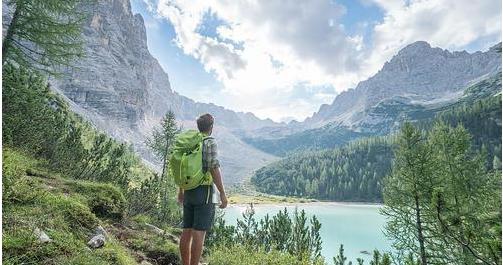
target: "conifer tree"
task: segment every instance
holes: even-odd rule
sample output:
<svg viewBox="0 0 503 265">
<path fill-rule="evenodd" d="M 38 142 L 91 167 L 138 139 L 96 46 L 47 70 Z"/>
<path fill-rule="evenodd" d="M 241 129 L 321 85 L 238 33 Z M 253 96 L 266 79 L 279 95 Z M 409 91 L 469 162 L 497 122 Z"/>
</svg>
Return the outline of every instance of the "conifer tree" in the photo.
<svg viewBox="0 0 503 265">
<path fill-rule="evenodd" d="M 85 18 L 85 16 L 77 11 L 81 0 L 8 0 L 8 8 L 12 11 L 12 17 L 8 23 L 6 35 L 4 36 L 2 46 L 2 64 L 9 61 L 28 68 L 34 68 L 55 74 L 58 66 L 68 66 L 73 59 L 83 55 L 81 32 L 82 23 Z"/>
<path fill-rule="evenodd" d="M 496 233 L 490 228 L 502 220 L 485 219 L 492 215 L 498 216 L 500 208 L 499 191 L 500 181 L 487 171 L 486 162 L 486 152 L 473 152 L 470 142 L 471 137 L 464 127 L 458 125 L 455 129 L 441 122 L 435 125 L 430 134 L 429 139 L 433 148 L 434 173 L 436 178 L 442 180 L 435 187 L 433 211 L 438 223 L 437 240 L 446 242 L 442 246 L 453 258 L 450 262 L 456 261 L 462 264 L 473 264 L 477 263 L 490 264 L 499 264 L 501 253 L 501 231 Z"/>
<path fill-rule="evenodd" d="M 431 200 L 432 190 L 435 184 L 432 177 L 431 166 L 431 157 L 429 148 L 422 133 L 409 123 L 405 123 L 401 130 L 398 140 L 398 146 L 395 152 L 395 158 L 393 170 L 391 174 L 385 178 L 385 187 L 383 191 L 385 207 L 381 211 L 388 219 L 385 229 L 385 234 L 394 241 L 393 245 L 400 251 L 410 251 L 416 254 L 421 259 L 421 265 L 425 265 L 429 264 L 429 242 L 427 236 L 429 232 L 427 225 L 429 221 L 428 208 Z"/>
<path fill-rule="evenodd" d="M 162 169 L 158 185 L 159 185 L 159 218 L 162 220 L 170 220 L 175 221 L 173 210 L 175 207 L 175 200 L 170 198 L 170 194 L 174 194 L 175 187 L 166 176 L 166 170 L 169 159 L 169 152 L 174 140 L 180 129 L 177 124 L 175 115 L 173 111 L 169 110 L 161 120 L 160 128 L 154 128 L 152 132 L 152 136 L 146 140 L 146 145 L 152 150 L 154 154 L 162 163 Z"/>
</svg>

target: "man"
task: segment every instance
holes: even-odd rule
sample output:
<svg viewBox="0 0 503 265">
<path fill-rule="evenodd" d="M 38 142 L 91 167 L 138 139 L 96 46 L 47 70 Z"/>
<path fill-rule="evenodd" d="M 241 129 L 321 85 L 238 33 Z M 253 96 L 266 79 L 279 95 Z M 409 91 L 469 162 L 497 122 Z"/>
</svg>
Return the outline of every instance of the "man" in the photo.
<svg viewBox="0 0 503 265">
<path fill-rule="evenodd" d="M 227 199 L 224 188 L 221 175 L 219 162 L 217 156 L 217 146 L 215 140 L 211 137 L 214 120 L 210 114 L 203 114 L 197 120 L 197 126 L 199 131 L 207 137 L 203 141 L 202 158 L 203 172 L 211 175 L 212 181 L 203 184 L 194 189 L 185 191 L 180 188 L 178 195 L 178 201 L 183 204 L 183 231 L 180 240 L 180 251 L 183 265 L 198 265 L 202 252 L 206 233 L 212 226 L 215 213 L 215 205 L 213 199 L 213 186 L 211 182 L 214 183 L 220 194 L 220 208 L 226 208 L 227 204 Z"/>
</svg>

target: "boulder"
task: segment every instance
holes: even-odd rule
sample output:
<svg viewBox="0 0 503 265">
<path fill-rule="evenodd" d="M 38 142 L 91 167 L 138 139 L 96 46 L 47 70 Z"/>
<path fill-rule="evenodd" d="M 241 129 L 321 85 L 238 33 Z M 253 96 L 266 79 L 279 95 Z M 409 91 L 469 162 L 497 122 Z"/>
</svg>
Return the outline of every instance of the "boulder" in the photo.
<svg viewBox="0 0 503 265">
<path fill-rule="evenodd" d="M 44 243 L 52 242 L 52 239 L 42 230 L 37 227 L 37 228 L 34 229 L 34 233 L 36 237 L 37 237 L 39 242 Z"/>
<path fill-rule="evenodd" d="M 104 235 L 100 234 L 98 234 L 91 238 L 87 244 L 90 247 L 96 249 L 94 248 L 99 248 L 105 245 L 106 239 Z"/>
<path fill-rule="evenodd" d="M 106 238 L 104 239 L 108 239 L 109 238 L 107 233 L 105 229 L 100 225 L 101 226 L 99 226 L 94 230 L 94 234 L 97 235 L 102 235 Z"/>
<path fill-rule="evenodd" d="M 154 225 L 147 223 L 145 223 L 145 227 L 146 225 L 150 230 L 159 235 L 163 235 L 164 234 L 164 230 L 161 229 Z"/>
</svg>

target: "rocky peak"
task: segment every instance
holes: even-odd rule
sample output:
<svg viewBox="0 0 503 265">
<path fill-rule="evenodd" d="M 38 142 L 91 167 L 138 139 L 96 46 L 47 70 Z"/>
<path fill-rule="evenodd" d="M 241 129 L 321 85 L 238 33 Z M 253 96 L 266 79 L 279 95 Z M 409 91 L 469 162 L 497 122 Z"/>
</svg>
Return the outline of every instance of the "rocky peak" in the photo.
<svg viewBox="0 0 503 265">
<path fill-rule="evenodd" d="M 395 55 L 390 61 L 385 63 L 382 69 L 372 77 L 359 83 L 355 89 L 351 89 L 338 95 L 330 106 L 322 106 L 318 112 L 305 122 L 310 127 L 317 127 L 327 123 L 337 121 L 349 126 L 356 124 L 365 117 L 367 110 L 377 105 L 381 101 L 399 97 L 403 99 L 426 104 L 431 101 L 439 102 L 453 100 L 462 95 L 460 90 L 470 83 L 501 71 L 501 43 L 496 45 L 484 52 L 469 53 L 465 51 L 455 52 L 431 47 L 427 42 L 419 41 L 406 46 Z"/>
</svg>

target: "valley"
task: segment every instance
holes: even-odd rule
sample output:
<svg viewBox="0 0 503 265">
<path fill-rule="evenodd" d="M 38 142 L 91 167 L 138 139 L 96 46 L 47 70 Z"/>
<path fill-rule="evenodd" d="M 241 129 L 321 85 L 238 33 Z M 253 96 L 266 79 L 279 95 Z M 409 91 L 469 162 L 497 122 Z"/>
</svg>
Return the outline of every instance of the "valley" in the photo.
<svg viewBox="0 0 503 265">
<path fill-rule="evenodd" d="M 357 264 L 386 265 L 395 264 L 418 265 L 441 264 L 501 264 L 501 259 L 502 43 L 492 43 L 487 49 L 473 52 L 447 50 L 419 40 L 402 46 L 377 72 L 334 96 L 331 104 L 323 104 L 303 121 L 278 122 L 213 104 L 198 102 L 179 93 L 184 89 L 171 87 L 170 74 L 149 51 L 147 28 L 153 25 L 133 9 L 130 0 L 64 1 L 35 0 L 26 2 L 3 1 L 3 36 L 2 99 L 3 263 L 8 264 L 80 264 L 153 265 L 181 263 L 178 245 L 181 232 L 182 206 L 177 202 L 178 187 L 165 166 L 177 134 L 186 129 L 196 129 L 196 117 L 208 112 L 216 118 L 212 135 L 218 143 L 218 157 L 229 198 L 229 209 L 218 210 L 211 230 L 207 231 L 202 263 L 214 265 L 268 264 L 295 265 Z M 162 131 L 160 143 L 148 144 L 155 131 Z"/>
</svg>

